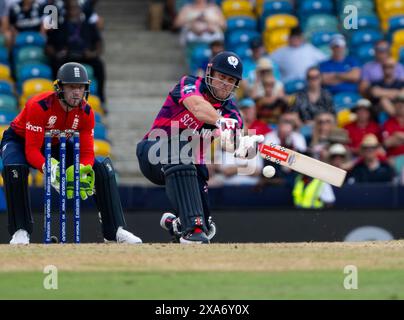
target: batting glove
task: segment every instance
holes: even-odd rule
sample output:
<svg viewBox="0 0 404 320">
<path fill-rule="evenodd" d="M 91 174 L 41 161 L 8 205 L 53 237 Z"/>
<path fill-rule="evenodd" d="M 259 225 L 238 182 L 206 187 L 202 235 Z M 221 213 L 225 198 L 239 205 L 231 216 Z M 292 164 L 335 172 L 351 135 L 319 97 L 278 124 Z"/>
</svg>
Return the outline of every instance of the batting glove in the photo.
<svg viewBox="0 0 404 320">
<path fill-rule="evenodd" d="M 254 135 L 252 136 L 244 136 L 240 137 L 239 145 L 237 149 L 234 154 L 234 156 L 243 159 L 250 159 L 254 158 L 257 154 L 258 148 L 258 144 L 262 143 L 264 140 L 264 136 L 262 135 Z"/>
</svg>

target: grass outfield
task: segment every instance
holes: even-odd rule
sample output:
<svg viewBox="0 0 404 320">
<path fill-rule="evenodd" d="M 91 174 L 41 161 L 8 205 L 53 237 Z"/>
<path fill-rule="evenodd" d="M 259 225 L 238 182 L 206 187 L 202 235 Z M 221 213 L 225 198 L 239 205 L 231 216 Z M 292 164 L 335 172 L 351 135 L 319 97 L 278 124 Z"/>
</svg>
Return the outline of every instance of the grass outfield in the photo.
<svg viewBox="0 0 404 320">
<path fill-rule="evenodd" d="M 214 244 L 207 246 L 185 246 L 169 244 L 147 244 L 136 246 L 109 244 L 56 245 L 0 246 L 0 299 L 404 299 L 404 241 L 349 243 L 249 244 Z M 343 268 L 347 265 L 355 265 L 358 270 L 358 290 L 345 290 L 343 285 L 346 275 Z M 46 275 L 43 271 L 47 265 L 55 265 L 58 270 L 58 290 L 45 290 L 43 284 Z M 193 288 L 197 284 L 198 290 L 184 290 L 184 288 Z"/>
</svg>

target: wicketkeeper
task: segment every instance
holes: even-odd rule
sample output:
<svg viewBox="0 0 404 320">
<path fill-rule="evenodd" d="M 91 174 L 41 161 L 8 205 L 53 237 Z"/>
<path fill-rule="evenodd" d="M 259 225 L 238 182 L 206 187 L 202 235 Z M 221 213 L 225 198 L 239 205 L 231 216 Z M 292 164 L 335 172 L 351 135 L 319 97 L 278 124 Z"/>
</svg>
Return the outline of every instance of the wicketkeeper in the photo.
<svg viewBox="0 0 404 320">
<path fill-rule="evenodd" d="M 4 132 L 1 144 L 1 155 L 4 166 L 3 172 L 4 186 L 7 201 L 8 219 L 8 230 L 12 238 L 9 244 L 29 244 L 33 226 L 28 187 L 28 178 L 30 166 L 43 172 L 45 167 L 44 148 L 44 136 L 46 130 L 77 130 L 80 134 L 80 194 L 82 201 L 93 195 L 101 217 L 103 234 L 106 241 L 116 241 L 120 243 L 141 243 L 141 239 L 124 229 L 126 225 L 111 160 L 107 158 L 101 162 L 95 159 L 94 152 L 94 114 L 87 102 L 90 83 L 86 69 L 79 63 L 69 62 L 60 67 L 54 85 L 55 90 L 37 95 L 28 100 L 25 107 L 11 123 L 9 128 Z M 55 137 L 52 141 L 51 180 L 52 186 L 59 192 L 59 140 Z M 67 144 L 66 167 L 66 175 L 67 185 L 66 192 L 68 200 L 73 198 L 73 144 L 70 140 Z"/>
</svg>

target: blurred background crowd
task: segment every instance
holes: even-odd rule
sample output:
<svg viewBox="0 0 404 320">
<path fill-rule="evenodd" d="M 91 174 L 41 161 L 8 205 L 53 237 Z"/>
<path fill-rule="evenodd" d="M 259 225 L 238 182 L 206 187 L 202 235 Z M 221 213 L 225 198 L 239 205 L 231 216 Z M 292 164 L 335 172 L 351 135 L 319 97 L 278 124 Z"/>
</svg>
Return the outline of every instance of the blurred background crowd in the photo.
<svg viewBox="0 0 404 320">
<path fill-rule="evenodd" d="M 167 12 L 171 12 L 164 27 L 177 32 L 186 54 L 189 70 L 194 75 L 203 76 L 207 63 L 212 56 L 223 50 L 235 51 L 242 59 L 244 66 L 244 78 L 236 95 L 237 103 L 244 117 L 245 129 L 255 129 L 258 134 L 265 134 L 267 142 L 274 142 L 316 158 L 348 171 L 347 184 L 362 183 L 404 183 L 404 61 L 404 1 L 398 0 L 306 0 L 302 1 L 284 0 L 232 0 L 215 1 L 201 0 L 166 1 Z M 212 166 L 210 185 L 247 184 L 261 186 L 265 184 L 293 184 L 296 188 L 301 178 L 285 168 L 278 167 L 275 178 L 268 180 L 261 177 L 260 169 L 266 164 L 259 158 L 249 161 L 257 161 L 257 172 L 251 176 L 237 175 L 236 167 L 249 165 L 230 157 L 225 164 Z M 324 202 L 332 202 L 332 197 L 324 186 Z M 357 12 L 346 11 L 354 6 Z"/>
<path fill-rule="evenodd" d="M 101 56 L 103 49 L 103 41 L 101 33 L 103 28 L 103 19 L 95 12 L 96 0 L 0 0 L 0 18 L 1 23 L 0 46 L 0 136 L 23 107 L 28 99 L 38 93 L 49 90 L 53 90 L 53 81 L 56 77 L 56 72 L 61 65 L 69 61 L 76 61 L 84 64 L 91 80 L 89 102 L 95 112 L 96 120 L 95 133 L 95 149 L 97 157 L 104 157 L 108 155 L 110 150 L 104 118 L 107 110 L 104 90 L 105 70 Z M 42 186 L 42 175 L 34 170 L 30 176 L 30 184 Z M 55 7 L 46 7 L 51 4 Z M 2 165 L 0 160 L 0 170 Z"/>
</svg>

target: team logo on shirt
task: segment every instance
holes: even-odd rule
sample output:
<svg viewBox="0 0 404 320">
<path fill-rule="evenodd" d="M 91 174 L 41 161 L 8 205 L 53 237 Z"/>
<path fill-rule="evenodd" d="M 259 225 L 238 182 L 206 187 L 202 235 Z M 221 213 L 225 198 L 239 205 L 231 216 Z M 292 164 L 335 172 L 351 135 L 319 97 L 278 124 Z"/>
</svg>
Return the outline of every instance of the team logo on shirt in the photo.
<svg viewBox="0 0 404 320">
<path fill-rule="evenodd" d="M 239 60 L 234 56 L 229 56 L 228 59 L 228 63 L 235 68 L 236 68 L 239 63 Z"/>
<path fill-rule="evenodd" d="M 189 85 L 185 85 L 182 90 L 185 95 L 190 93 L 195 92 L 196 88 L 196 86 L 192 84 L 187 84 Z"/>
<path fill-rule="evenodd" d="M 51 116 L 50 118 L 49 116 L 48 122 L 46 128 L 53 128 L 57 120 L 57 116 Z"/>
<path fill-rule="evenodd" d="M 72 129 L 76 130 L 78 128 L 79 122 L 79 116 L 77 115 L 75 115 L 75 117 L 73 121 L 72 128 Z"/>
</svg>

